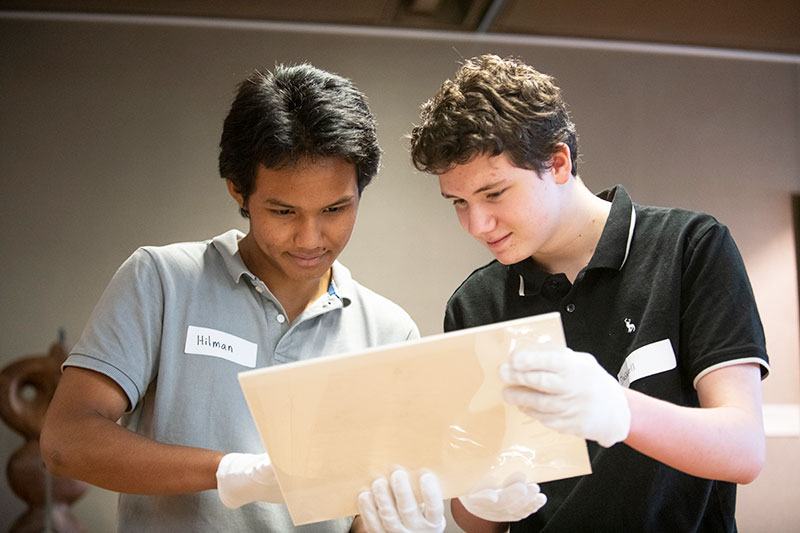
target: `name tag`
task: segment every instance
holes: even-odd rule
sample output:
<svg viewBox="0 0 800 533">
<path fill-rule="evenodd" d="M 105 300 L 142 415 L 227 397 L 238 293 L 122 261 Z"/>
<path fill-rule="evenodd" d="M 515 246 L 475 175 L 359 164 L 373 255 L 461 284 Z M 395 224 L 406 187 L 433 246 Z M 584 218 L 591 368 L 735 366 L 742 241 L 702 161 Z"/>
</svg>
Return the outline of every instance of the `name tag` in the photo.
<svg viewBox="0 0 800 533">
<path fill-rule="evenodd" d="M 257 344 L 224 332 L 212 329 L 193 326 L 188 326 L 184 353 L 210 356 L 222 358 L 246 367 L 255 368 L 257 357 Z"/>
<path fill-rule="evenodd" d="M 669 339 L 665 339 L 660 341 L 643 346 L 633 351 L 626 359 L 617 377 L 620 383 L 624 387 L 628 387 L 633 382 L 644 377 L 674 369 L 677 365 L 675 354 Z"/>
</svg>

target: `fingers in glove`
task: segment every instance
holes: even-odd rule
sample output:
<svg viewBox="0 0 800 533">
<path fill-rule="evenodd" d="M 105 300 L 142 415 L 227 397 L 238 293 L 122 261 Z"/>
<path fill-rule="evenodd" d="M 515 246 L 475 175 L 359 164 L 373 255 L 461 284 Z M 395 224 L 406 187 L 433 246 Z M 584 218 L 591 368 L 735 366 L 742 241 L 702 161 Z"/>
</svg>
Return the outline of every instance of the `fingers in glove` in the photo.
<svg viewBox="0 0 800 533">
<path fill-rule="evenodd" d="M 359 513 L 362 518 L 366 530 L 370 533 L 386 533 L 379 516 L 377 507 L 372 494 L 370 491 L 364 491 L 358 495 L 358 507 Z"/>
<path fill-rule="evenodd" d="M 419 508 L 411 486 L 408 474 L 405 470 L 400 469 L 393 472 L 390 477 L 390 483 L 396 505 L 397 513 L 402 524 L 413 524 L 419 516 Z"/>
<path fill-rule="evenodd" d="M 372 495 L 377 509 L 377 513 L 384 527 L 387 531 L 402 530 L 401 522 L 397 507 L 388 482 L 385 478 L 379 478 L 373 482 L 371 489 Z"/>
<path fill-rule="evenodd" d="M 545 426 L 560 433 L 575 435 L 585 438 L 585 428 L 580 424 L 580 420 L 576 421 L 573 417 L 563 417 L 557 414 L 543 413 L 534 409 L 530 409 L 525 407 L 519 407 L 520 411 L 540 422 Z"/>
<path fill-rule="evenodd" d="M 426 472 L 421 475 L 419 481 L 421 494 L 423 502 L 423 517 L 430 523 L 436 523 L 442 520 L 444 515 L 444 508 L 442 495 L 440 486 L 437 478 L 434 474 Z"/>
<path fill-rule="evenodd" d="M 513 369 L 508 363 L 500 366 L 499 374 L 502 380 L 511 385 L 521 385 L 543 393 L 552 394 L 563 394 L 569 391 L 568 384 L 563 375 L 547 371 L 520 371 Z"/>
<path fill-rule="evenodd" d="M 563 414 L 570 406 L 568 399 L 560 396 L 543 393 L 524 387 L 516 386 L 508 387 L 503 390 L 503 399 L 508 403 L 519 407 L 538 412 L 544 415 L 556 415 Z"/>
<path fill-rule="evenodd" d="M 547 496 L 543 493 L 539 492 L 531 501 L 531 505 L 527 508 L 528 515 L 532 514 L 536 512 L 547 503 Z"/>
<path fill-rule="evenodd" d="M 260 462 L 252 466 L 252 475 L 254 479 L 262 483 L 269 483 L 271 484 L 276 483 L 275 469 L 267 457 L 266 461 Z"/>
<path fill-rule="evenodd" d="M 509 361 L 510 367 L 514 370 L 523 372 L 534 371 L 561 372 L 573 353 L 571 349 L 566 348 L 559 350 L 530 350 L 522 348 L 514 350 L 511 354 Z"/>
</svg>

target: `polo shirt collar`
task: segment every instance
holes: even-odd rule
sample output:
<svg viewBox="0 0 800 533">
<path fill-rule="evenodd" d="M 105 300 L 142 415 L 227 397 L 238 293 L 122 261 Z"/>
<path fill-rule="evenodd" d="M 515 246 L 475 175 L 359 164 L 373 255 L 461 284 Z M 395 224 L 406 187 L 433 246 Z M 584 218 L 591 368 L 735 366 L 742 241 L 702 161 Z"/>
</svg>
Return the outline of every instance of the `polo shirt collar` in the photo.
<svg viewBox="0 0 800 533">
<path fill-rule="evenodd" d="M 342 301 L 343 306 L 347 307 L 351 303 L 355 289 L 353 280 L 349 269 L 336 260 L 331 267 L 333 272 L 331 283 L 329 287 L 328 294 L 336 297 Z"/>
<path fill-rule="evenodd" d="M 597 197 L 612 202 L 610 212 L 596 249 L 586 269 L 605 268 L 621 270 L 626 262 L 629 253 L 636 222 L 636 213 L 631 198 L 622 185 L 617 185 L 598 193 Z M 541 269 L 533 262 L 532 258 L 528 258 L 509 267 L 511 273 L 517 275 L 512 277 L 516 292 L 521 296 L 536 294 L 540 292 L 544 282 L 551 274 Z"/>
<path fill-rule="evenodd" d="M 212 239 L 212 244 L 221 256 L 227 271 L 235 283 L 239 283 L 243 274 L 254 281 L 257 277 L 251 273 L 244 263 L 239 251 L 238 241 L 246 235 L 237 229 L 232 229 Z M 350 271 L 337 260 L 332 264 L 333 275 L 328 290 L 328 295 L 342 301 L 342 306 L 348 306 L 351 302 L 354 289 L 354 285 Z"/>
<path fill-rule="evenodd" d="M 621 270 L 627 260 L 636 223 L 636 213 L 631 198 L 623 186 L 617 185 L 596 195 L 602 199 L 612 202 L 610 212 L 596 249 L 586 269 L 599 268 L 609 268 L 617 270 Z"/>
<path fill-rule="evenodd" d="M 240 255 L 238 245 L 238 241 L 246 235 L 237 229 L 232 229 L 212 239 L 212 244 L 221 256 L 227 271 L 235 283 L 238 283 L 243 275 L 254 278 L 245 265 Z"/>
</svg>

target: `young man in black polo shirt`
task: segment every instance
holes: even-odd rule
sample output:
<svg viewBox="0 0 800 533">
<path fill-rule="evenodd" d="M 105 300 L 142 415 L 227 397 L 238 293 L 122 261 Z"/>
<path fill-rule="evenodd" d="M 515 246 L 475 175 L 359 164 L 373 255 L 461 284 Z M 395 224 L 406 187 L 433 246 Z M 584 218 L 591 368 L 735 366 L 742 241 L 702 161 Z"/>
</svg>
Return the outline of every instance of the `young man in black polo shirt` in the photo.
<svg viewBox="0 0 800 533">
<path fill-rule="evenodd" d="M 516 349 L 500 372 L 509 385 L 503 398 L 555 430 L 580 435 L 588 440 L 593 474 L 540 485 L 549 502 L 543 506 L 535 484 L 511 484 L 482 499 L 472 496 L 451 500 L 453 516 L 465 531 L 504 531 L 510 523 L 511 531 L 736 531 L 734 514 L 736 484 L 752 482 L 763 466 L 765 450 L 759 382 L 769 371 L 762 326 L 741 257 L 726 227 L 706 214 L 634 204 L 621 185 L 594 196 L 577 173 L 577 135 L 554 80 L 518 60 L 485 56 L 469 59 L 422 109 L 421 122 L 411 134 L 412 158 L 417 169 L 438 175 L 442 196 L 452 202 L 462 227 L 492 252 L 496 260 L 472 273 L 452 296 L 446 307 L 445 330 L 449 331 L 552 311 L 560 311 L 569 348 L 552 354 Z M 372 501 L 388 501 L 379 494 Z"/>
</svg>

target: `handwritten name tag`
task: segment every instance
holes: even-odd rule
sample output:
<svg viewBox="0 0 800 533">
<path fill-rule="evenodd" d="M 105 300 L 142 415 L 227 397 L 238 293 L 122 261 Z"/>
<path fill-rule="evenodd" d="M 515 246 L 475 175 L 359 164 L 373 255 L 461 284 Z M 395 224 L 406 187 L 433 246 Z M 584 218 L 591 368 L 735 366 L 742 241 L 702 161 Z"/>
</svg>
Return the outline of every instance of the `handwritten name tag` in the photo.
<svg viewBox="0 0 800 533">
<path fill-rule="evenodd" d="M 660 341 L 643 346 L 631 352 L 624 362 L 620 371 L 617 376 L 620 383 L 623 387 L 628 387 L 632 382 L 645 377 L 670 370 L 675 368 L 677 364 L 673 348 L 668 338 Z"/>
<path fill-rule="evenodd" d="M 246 367 L 255 368 L 256 364 L 258 345 L 236 336 L 217 330 L 188 325 L 185 346 L 185 353 L 210 356 L 222 358 Z"/>
</svg>

